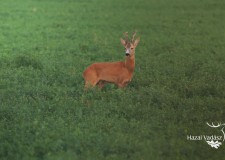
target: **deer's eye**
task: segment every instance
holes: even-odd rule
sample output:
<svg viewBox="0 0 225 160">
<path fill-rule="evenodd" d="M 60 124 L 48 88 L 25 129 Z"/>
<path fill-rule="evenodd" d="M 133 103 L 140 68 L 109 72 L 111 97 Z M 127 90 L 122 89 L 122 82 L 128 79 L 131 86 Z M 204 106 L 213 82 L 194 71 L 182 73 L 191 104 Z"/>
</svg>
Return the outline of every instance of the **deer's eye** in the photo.
<svg viewBox="0 0 225 160">
<path fill-rule="evenodd" d="M 131 48 L 132 51 L 134 48 Z"/>
</svg>

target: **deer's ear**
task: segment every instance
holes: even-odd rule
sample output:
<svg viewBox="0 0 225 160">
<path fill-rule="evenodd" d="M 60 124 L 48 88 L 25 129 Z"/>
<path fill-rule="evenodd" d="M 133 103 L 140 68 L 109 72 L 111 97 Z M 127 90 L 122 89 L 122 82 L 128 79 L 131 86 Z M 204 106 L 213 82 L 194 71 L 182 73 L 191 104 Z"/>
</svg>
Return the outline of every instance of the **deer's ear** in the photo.
<svg viewBox="0 0 225 160">
<path fill-rule="evenodd" d="M 121 43 L 124 47 L 126 45 L 126 41 L 124 39 L 120 38 Z"/>
<path fill-rule="evenodd" d="M 138 44 L 140 40 L 140 37 L 138 37 L 134 42 L 134 43 L 135 48 Z"/>
</svg>

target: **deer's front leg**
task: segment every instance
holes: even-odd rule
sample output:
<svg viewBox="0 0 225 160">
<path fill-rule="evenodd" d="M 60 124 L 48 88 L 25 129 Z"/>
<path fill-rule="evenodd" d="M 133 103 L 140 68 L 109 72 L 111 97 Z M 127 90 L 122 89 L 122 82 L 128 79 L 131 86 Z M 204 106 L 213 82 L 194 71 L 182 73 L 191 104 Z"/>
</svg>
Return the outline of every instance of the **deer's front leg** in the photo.
<svg viewBox="0 0 225 160">
<path fill-rule="evenodd" d="M 122 88 L 126 87 L 129 82 L 122 82 L 124 83 L 119 83 L 117 84 L 118 88 Z"/>
</svg>

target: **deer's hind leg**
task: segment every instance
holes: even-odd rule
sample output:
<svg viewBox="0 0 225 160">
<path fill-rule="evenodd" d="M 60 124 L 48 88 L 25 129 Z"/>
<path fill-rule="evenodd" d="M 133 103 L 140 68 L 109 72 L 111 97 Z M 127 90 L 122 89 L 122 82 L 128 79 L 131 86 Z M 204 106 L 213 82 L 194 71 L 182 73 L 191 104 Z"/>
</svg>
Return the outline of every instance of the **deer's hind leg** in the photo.
<svg viewBox="0 0 225 160">
<path fill-rule="evenodd" d="M 107 81 L 99 80 L 97 84 L 100 89 L 101 89 L 105 86 L 106 82 Z"/>
<path fill-rule="evenodd" d="M 85 90 L 91 87 L 97 86 L 95 85 L 97 84 L 99 80 L 97 75 L 96 72 L 95 72 L 91 70 L 86 70 L 83 74 L 83 75 L 85 82 L 85 87 L 84 85 Z"/>
</svg>

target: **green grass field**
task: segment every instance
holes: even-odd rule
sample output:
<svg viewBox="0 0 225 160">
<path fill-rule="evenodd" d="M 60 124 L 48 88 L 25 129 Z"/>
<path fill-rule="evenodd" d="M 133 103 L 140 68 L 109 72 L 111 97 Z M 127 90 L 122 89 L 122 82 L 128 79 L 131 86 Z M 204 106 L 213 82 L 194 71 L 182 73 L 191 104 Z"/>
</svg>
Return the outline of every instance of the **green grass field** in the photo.
<svg viewBox="0 0 225 160">
<path fill-rule="evenodd" d="M 225 159 L 225 143 L 217 149 L 211 147 L 204 141 L 188 141 L 186 136 L 210 133 L 212 129 L 206 126 L 206 122 L 225 122 L 225 0 L 189 0 L 185 1 L 175 0 L 166 1 L 162 0 L 88 0 L 16 0 L 2 0 L 0 7 L 0 160 L 22 159 L 71 160 L 103 159 L 140 160 L 163 160 L 167 159 L 176 160 L 214 160 Z M 119 89 L 110 83 L 103 90 L 93 89 L 83 92 L 84 83 L 82 73 L 87 66 L 95 62 L 114 61 L 124 60 L 124 51 L 119 39 L 125 31 L 131 33 L 136 30 L 141 39 L 136 51 L 136 67 L 132 82 L 124 89 Z"/>
</svg>

